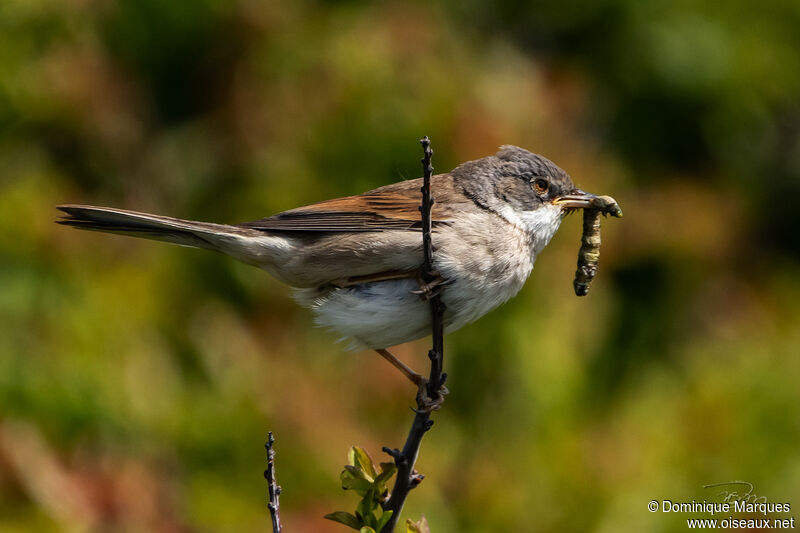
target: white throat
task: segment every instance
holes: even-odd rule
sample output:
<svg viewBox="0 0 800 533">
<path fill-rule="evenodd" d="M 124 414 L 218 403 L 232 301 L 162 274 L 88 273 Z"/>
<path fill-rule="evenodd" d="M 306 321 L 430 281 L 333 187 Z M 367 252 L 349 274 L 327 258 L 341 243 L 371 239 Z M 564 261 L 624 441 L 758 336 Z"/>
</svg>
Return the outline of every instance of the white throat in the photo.
<svg viewBox="0 0 800 533">
<path fill-rule="evenodd" d="M 558 206 L 547 203 L 537 209 L 532 211 L 516 211 L 506 204 L 499 214 L 508 221 L 526 232 L 533 239 L 533 253 L 534 257 L 539 254 L 542 250 L 550 241 L 558 229 L 563 218 L 564 213 L 562 209 Z"/>
</svg>

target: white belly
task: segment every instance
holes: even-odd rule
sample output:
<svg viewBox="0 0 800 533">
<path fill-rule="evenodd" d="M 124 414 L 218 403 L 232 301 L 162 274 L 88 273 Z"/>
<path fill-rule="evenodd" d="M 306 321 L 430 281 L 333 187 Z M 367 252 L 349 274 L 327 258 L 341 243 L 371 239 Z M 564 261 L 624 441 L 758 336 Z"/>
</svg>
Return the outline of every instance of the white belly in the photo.
<svg viewBox="0 0 800 533">
<path fill-rule="evenodd" d="M 313 309 L 316 325 L 332 329 L 342 335 L 341 341 L 348 341 L 348 350 L 385 348 L 418 339 L 430 334 L 431 328 L 430 305 L 418 295 L 411 292 L 420 289 L 414 279 L 375 282 L 334 290 L 321 297 L 315 289 L 296 289 L 294 295 L 300 304 Z M 447 308 L 445 315 L 446 332 L 454 331 L 477 319 L 506 301 L 518 292 L 523 283 L 496 286 L 468 287 L 465 281 L 448 284 L 441 294 Z"/>
<path fill-rule="evenodd" d="M 367 283 L 355 286 L 324 291 L 313 289 L 295 289 L 294 296 L 297 301 L 314 312 L 316 324 L 333 330 L 344 336 L 339 340 L 348 341 L 348 349 L 385 348 L 418 339 L 430 334 L 431 320 L 429 303 L 413 292 L 420 289 L 415 279 L 402 279 Z M 446 332 L 453 331 L 476 320 L 512 297 L 521 289 L 533 266 L 533 256 L 527 246 L 523 253 L 514 254 L 510 261 L 458 249 L 462 246 L 468 248 L 475 243 L 462 242 L 457 245 L 437 250 L 438 258 L 435 262 L 436 267 L 448 283 L 442 290 L 442 300 L 446 304 L 445 321 Z"/>
<path fill-rule="evenodd" d="M 428 304 L 411 291 L 419 289 L 416 281 L 409 279 L 375 282 L 345 288 L 335 289 L 322 295 L 315 289 L 295 289 L 294 298 L 302 305 L 308 307 L 314 312 L 316 324 L 333 330 L 342 335 L 341 341 L 348 341 L 347 349 L 385 348 L 420 338 L 428 334 L 430 327 L 430 313 Z"/>
</svg>

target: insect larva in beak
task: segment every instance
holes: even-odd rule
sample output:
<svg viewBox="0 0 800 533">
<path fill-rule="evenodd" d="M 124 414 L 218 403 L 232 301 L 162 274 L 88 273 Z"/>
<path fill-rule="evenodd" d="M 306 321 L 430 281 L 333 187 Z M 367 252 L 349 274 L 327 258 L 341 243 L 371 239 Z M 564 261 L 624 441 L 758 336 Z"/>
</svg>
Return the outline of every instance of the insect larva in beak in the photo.
<svg viewBox="0 0 800 533">
<path fill-rule="evenodd" d="M 593 279 L 597 272 L 601 240 L 600 233 L 600 220 L 601 210 L 586 208 L 583 213 L 583 231 L 581 241 L 581 247 L 578 254 L 577 268 L 573 284 L 576 296 L 583 296 L 587 295 Z"/>
</svg>

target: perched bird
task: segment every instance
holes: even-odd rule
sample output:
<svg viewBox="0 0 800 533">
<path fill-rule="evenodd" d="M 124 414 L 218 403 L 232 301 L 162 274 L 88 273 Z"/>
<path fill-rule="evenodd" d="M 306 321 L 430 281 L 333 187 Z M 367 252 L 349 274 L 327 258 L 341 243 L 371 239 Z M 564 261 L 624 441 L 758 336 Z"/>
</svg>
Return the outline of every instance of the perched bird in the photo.
<svg viewBox="0 0 800 533">
<path fill-rule="evenodd" d="M 80 228 L 147 238 L 222 252 L 246 263 L 260 267 L 294 289 L 294 299 L 314 312 L 317 324 L 338 331 L 353 349 L 375 349 L 419 384 L 420 378 L 392 356 L 386 348 L 426 336 L 431 325 L 428 305 L 420 296 L 422 253 L 420 202 L 421 178 L 384 186 L 359 195 L 329 200 L 280 213 L 264 219 L 232 225 L 197 222 L 112 208 L 81 205 L 58 205 L 65 214 L 58 223 Z M 444 317 L 446 331 L 453 331 L 483 316 L 518 293 L 533 269 L 535 259 L 552 238 L 569 209 L 593 208 L 595 196 L 577 189 L 568 174 L 546 158 L 515 146 L 504 146 L 494 155 L 463 163 L 450 172 L 432 177 L 431 188 L 435 201 L 432 212 L 434 246 L 433 265 L 446 287 L 440 295 L 447 308 Z"/>
</svg>

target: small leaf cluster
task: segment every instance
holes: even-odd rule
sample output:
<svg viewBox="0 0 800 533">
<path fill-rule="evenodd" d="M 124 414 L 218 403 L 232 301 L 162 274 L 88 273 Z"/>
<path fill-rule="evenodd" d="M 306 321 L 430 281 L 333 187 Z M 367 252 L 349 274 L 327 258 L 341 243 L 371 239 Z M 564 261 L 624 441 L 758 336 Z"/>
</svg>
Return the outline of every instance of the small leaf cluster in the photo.
<svg viewBox="0 0 800 533">
<path fill-rule="evenodd" d="M 363 533 L 378 533 L 392 516 L 392 511 L 383 510 L 381 504 L 388 498 L 389 492 L 387 483 L 395 473 L 397 469 L 393 462 L 383 462 L 377 468 L 365 450 L 357 446 L 352 446 L 348 453 L 348 462 L 340 476 L 343 489 L 355 491 L 361 498 L 354 514 L 343 511 L 339 511 L 325 515 L 327 519 L 339 522 Z"/>
<path fill-rule="evenodd" d="M 406 533 L 431 533 L 426 519 L 423 515 L 419 521 L 415 522 L 409 519 L 406 522 Z"/>
</svg>

